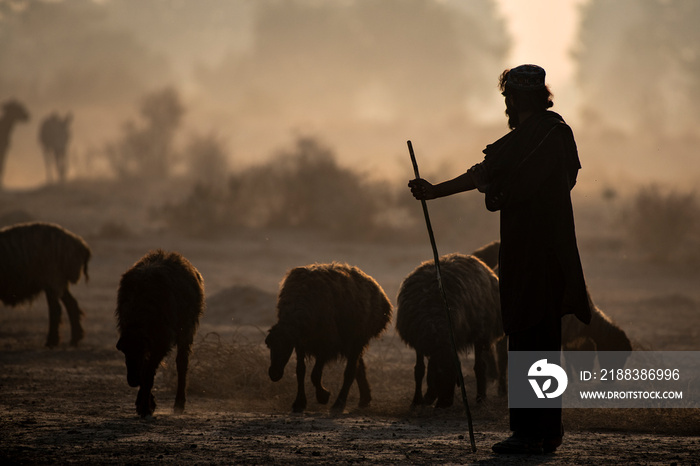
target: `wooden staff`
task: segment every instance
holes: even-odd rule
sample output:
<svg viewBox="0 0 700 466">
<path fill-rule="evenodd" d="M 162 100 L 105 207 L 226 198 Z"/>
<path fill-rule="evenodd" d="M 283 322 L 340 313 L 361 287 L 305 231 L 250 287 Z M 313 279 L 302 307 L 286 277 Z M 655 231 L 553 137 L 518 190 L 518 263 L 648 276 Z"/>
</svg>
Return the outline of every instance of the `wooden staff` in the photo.
<svg viewBox="0 0 700 466">
<path fill-rule="evenodd" d="M 459 384 L 468 422 L 470 441 L 473 453 L 476 449 L 472 420 L 467 398 L 465 385 L 453 329 L 452 318 L 447 298 L 442 282 L 439 261 L 439 257 L 426 203 L 425 199 L 420 199 L 431 244 L 433 253 L 438 285 L 442 298 L 449 328 L 449 334 L 454 356 L 454 362 L 458 377 Z M 416 179 L 420 178 L 418 167 L 410 139 L 407 143 Z"/>
</svg>

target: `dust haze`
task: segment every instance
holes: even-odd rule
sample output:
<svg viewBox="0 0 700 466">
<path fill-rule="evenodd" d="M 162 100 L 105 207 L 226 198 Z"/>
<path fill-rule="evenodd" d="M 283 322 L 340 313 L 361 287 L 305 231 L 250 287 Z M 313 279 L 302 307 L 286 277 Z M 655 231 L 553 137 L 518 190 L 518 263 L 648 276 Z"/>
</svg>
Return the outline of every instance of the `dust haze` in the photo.
<svg viewBox="0 0 700 466">
<path fill-rule="evenodd" d="M 50 111 L 74 112 L 70 173 L 73 178 L 113 175 L 98 161 L 103 144 L 118 136 L 126 121 L 136 117 L 138 102 L 146 94 L 168 86 L 178 92 L 187 111 L 175 139 L 181 151 L 193 133 L 215 134 L 226 140 L 231 170 L 270 159 L 272 152 L 292 143 L 299 135 L 319 137 L 335 150 L 340 163 L 392 181 L 406 179 L 405 139 L 413 139 L 427 166 L 435 168 L 438 176 L 448 176 L 480 159 L 480 150 L 505 128 L 500 110 L 503 105 L 495 85 L 499 72 L 513 64 L 504 62 L 513 40 L 493 1 L 392 1 L 294 2 L 206 0 L 202 2 L 117 0 L 33 1 L 3 2 L 0 36 L 3 99 L 18 98 L 31 110 L 32 120 L 14 132 L 5 185 L 19 187 L 42 185 L 45 179 L 36 137 L 39 120 Z M 577 64 L 578 109 L 554 99 L 574 127 L 579 142 L 584 169 L 581 184 L 595 191 L 612 184 L 617 189 L 631 189 L 630 185 L 652 181 L 688 188 L 698 182 L 693 152 L 697 139 L 699 62 L 694 21 L 700 13 L 690 2 L 587 2 L 581 7 L 582 29 L 572 52 Z"/>
</svg>

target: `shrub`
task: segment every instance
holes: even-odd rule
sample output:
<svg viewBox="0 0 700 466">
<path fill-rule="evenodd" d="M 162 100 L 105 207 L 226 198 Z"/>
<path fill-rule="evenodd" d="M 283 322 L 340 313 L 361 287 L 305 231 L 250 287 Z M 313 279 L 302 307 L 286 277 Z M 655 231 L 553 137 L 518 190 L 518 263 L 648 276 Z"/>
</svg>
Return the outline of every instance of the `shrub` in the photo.
<svg viewBox="0 0 700 466">
<path fill-rule="evenodd" d="M 222 140 L 214 134 L 207 135 L 194 135 L 190 140 L 185 150 L 185 154 L 188 175 L 197 183 L 209 186 L 214 190 L 219 191 L 223 191 L 226 187 L 229 168 L 227 150 Z"/>
<path fill-rule="evenodd" d="M 700 209 L 694 192 L 682 193 L 673 190 L 665 191 L 656 185 L 652 185 L 641 188 L 634 197 L 628 207 L 624 212 L 624 217 L 626 229 L 633 245 L 644 251 L 650 259 L 665 261 L 677 259 L 681 256 L 687 257 L 688 252 L 697 253 L 689 250 L 695 247 L 693 243 L 697 236 L 700 223 Z"/>
<path fill-rule="evenodd" d="M 190 234 L 210 234 L 236 228 L 296 228 L 320 231 L 338 239 L 365 239 L 386 236 L 391 226 L 381 221 L 385 210 L 394 208 L 391 194 L 386 187 L 366 181 L 363 175 L 338 165 L 333 151 L 311 138 L 300 138 L 291 150 L 281 151 L 267 163 L 251 167 L 230 176 L 227 187 L 223 192 L 214 189 L 210 183 L 198 183 L 188 198 L 177 204 L 166 204 L 160 214 L 170 226 Z"/>
<path fill-rule="evenodd" d="M 363 181 L 361 175 L 338 165 L 333 152 L 313 138 L 299 138 L 291 151 L 280 151 L 270 163 L 247 170 L 230 179 L 231 200 L 245 223 L 247 218 L 254 226 L 283 227 L 298 227 L 325 230 L 337 237 L 355 237 L 373 231 L 373 218 L 378 208 L 377 194 L 374 187 Z"/>
</svg>

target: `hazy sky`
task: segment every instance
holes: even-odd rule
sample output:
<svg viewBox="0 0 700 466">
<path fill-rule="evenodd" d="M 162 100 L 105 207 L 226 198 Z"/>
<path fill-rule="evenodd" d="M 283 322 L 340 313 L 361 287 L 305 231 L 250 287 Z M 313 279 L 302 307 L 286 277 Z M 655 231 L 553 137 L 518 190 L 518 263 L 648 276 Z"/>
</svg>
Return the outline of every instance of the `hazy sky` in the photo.
<svg viewBox="0 0 700 466">
<path fill-rule="evenodd" d="M 412 139 L 424 139 L 433 152 L 448 160 L 458 160 L 468 150 L 481 151 L 479 139 L 491 137 L 485 135 L 465 136 L 462 128 L 446 124 L 434 125 L 430 118 L 401 121 L 382 127 L 364 121 L 345 127 L 341 125 L 325 125 L 326 121 L 303 109 L 301 115 L 265 120 L 265 104 L 253 118 L 244 111 L 234 113 L 237 103 L 233 97 L 228 101 L 205 85 L 202 76 L 221 74 L 223 84 L 217 84 L 224 90 L 230 88 L 226 76 L 231 70 L 217 68 L 233 44 L 240 44 L 235 51 L 245 51 L 253 40 L 252 25 L 253 3 L 216 0 L 210 4 L 247 5 L 239 11 L 234 8 L 223 15 L 214 7 L 204 8 L 191 0 L 150 0 L 143 5 L 157 6 L 140 15 L 135 13 L 131 3 L 121 1 L 122 9 L 114 8 L 105 27 L 118 33 L 101 36 L 109 45 L 122 33 L 133 50 L 151 51 L 173 65 L 175 73 L 141 73 L 164 83 L 176 82 L 183 93 L 188 111 L 188 126 L 181 131 L 182 139 L 192 132 L 220 132 L 228 137 L 232 155 L 241 163 L 262 160 L 286 145 L 299 133 L 319 135 L 342 157 L 354 160 L 362 157 L 383 162 L 394 157 L 404 166 L 404 146 L 394 142 L 406 140 L 408 131 Z M 554 111 L 559 113 L 575 128 L 584 128 L 579 115 L 579 94 L 574 78 L 576 67 L 572 57 L 579 31 L 581 8 L 591 0 L 494 0 L 512 39 L 509 55 L 504 63 L 499 60 L 492 66 L 493 82 L 483 94 L 492 96 L 492 102 L 478 103 L 478 123 L 505 129 L 503 100 L 493 85 L 501 66 L 515 66 L 525 63 L 536 63 L 547 69 L 547 81 L 554 94 Z M 87 159 L 92 150 L 120 137 L 123 122 L 137 118 L 137 99 L 125 100 L 119 113 L 112 107 L 106 112 L 96 106 L 85 106 L 76 115 L 71 150 L 74 157 Z M 10 186 L 42 184 L 44 180 L 43 160 L 36 137 L 39 118 L 50 109 L 35 99 L 33 120 L 17 129 L 13 138 L 6 179 Z M 187 15 L 174 8 L 171 16 L 163 5 L 189 6 Z M 368 98 L 380 100 L 382 89 L 369 87 Z M 125 58 L 125 63 L 138 69 L 139 61 Z M 147 54 L 136 54 L 140 60 L 150 64 Z M 631 14 L 624 7 L 619 13 L 623 18 Z M 82 63 L 83 56 L 73 56 L 75 63 Z M 370 128 L 366 134 L 359 135 L 365 124 Z M 463 7 L 473 0 L 457 0 Z M 84 94 L 79 87 L 73 86 L 80 96 Z M 465 149 L 465 141 L 475 146 Z M 105 54 L 92 54 L 100 58 Z"/>
<path fill-rule="evenodd" d="M 576 92 L 572 81 L 574 69 L 574 63 L 570 56 L 571 50 L 575 43 L 575 38 L 578 32 L 578 9 L 589 0 L 495 0 L 507 22 L 514 41 L 508 62 L 514 66 L 525 63 L 535 63 L 546 69 L 548 83 L 557 97 L 564 97 L 556 100 L 557 105 L 561 109 L 575 107 Z"/>
</svg>

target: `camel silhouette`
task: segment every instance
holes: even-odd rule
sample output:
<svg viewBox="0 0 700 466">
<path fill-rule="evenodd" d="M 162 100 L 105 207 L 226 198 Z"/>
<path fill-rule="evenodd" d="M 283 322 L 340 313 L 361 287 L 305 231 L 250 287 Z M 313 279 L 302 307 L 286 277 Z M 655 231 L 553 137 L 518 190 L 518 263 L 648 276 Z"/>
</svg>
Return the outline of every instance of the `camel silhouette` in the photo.
<svg viewBox="0 0 700 466">
<path fill-rule="evenodd" d="M 19 102 L 15 100 L 9 100 L 4 102 L 2 107 L 3 113 L 0 119 L 0 188 L 2 187 L 5 163 L 7 152 L 9 146 L 11 133 L 16 122 L 25 122 L 29 120 L 29 114 L 26 108 Z"/>
<path fill-rule="evenodd" d="M 72 121 L 72 114 L 68 113 L 62 118 L 55 111 L 42 120 L 39 132 L 39 141 L 42 147 L 46 168 L 47 180 L 50 184 L 54 182 L 54 165 L 57 178 L 60 183 L 65 182 L 67 170 L 67 149 L 70 138 L 70 125 Z"/>
</svg>

